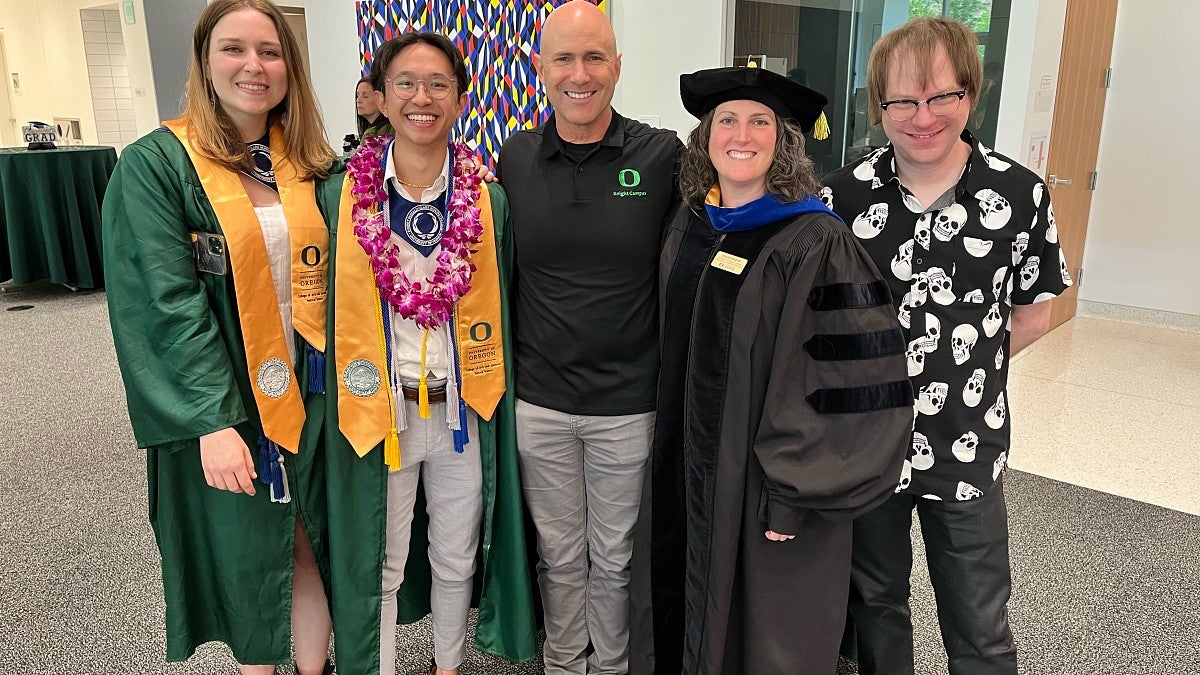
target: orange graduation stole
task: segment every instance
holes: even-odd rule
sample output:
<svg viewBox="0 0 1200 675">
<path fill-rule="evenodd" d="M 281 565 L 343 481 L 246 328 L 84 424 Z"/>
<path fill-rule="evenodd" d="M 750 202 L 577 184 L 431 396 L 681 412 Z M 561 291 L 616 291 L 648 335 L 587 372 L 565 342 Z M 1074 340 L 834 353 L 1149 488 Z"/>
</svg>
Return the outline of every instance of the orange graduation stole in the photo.
<svg viewBox="0 0 1200 675">
<path fill-rule="evenodd" d="M 384 333 L 382 301 L 369 258 L 354 232 L 352 180 L 348 174 L 343 185 L 339 212 L 336 256 L 334 330 L 338 391 L 339 428 L 359 456 L 364 456 L 384 440 L 384 457 L 392 471 L 401 468 L 400 453 L 387 357 L 387 341 L 392 338 Z M 454 313 L 454 333 L 462 400 L 484 420 L 490 420 L 505 388 L 499 271 L 489 192 L 485 185 L 476 204 L 484 232 L 469 260 L 475 266 L 469 291 L 457 302 Z"/>
<path fill-rule="evenodd" d="M 258 219 L 238 174 L 198 153 L 189 141 L 187 120 L 179 119 L 163 123 L 185 147 L 226 239 L 249 375 L 264 435 L 278 446 L 297 453 L 305 411 L 288 352 L 289 335 L 284 335 L 265 242 Z M 272 164 L 288 227 L 291 255 L 291 294 L 294 329 L 317 351 L 324 352 L 329 242 L 328 229 L 318 209 L 312 180 L 300 180 L 294 166 L 280 153 L 272 153 Z M 276 125 L 269 131 L 272 148 L 284 148 L 281 126 Z"/>
</svg>

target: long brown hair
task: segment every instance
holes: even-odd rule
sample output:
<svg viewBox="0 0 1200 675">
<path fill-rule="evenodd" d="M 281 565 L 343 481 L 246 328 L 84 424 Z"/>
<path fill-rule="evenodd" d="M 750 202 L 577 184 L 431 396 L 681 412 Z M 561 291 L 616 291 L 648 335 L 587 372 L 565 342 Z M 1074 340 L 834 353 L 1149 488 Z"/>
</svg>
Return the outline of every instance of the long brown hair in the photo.
<svg viewBox="0 0 1200 675">
<path fill-rule="evenodd" d="M 776 140 L 772 162 L 765 177 L 766 191 L 786 203 L 798 201 L 820 189 L 820 183 L 815 174 L 814 164 L 805 151 L 805 141 L 803 133 L 795 121 L 775 115 L 778 122 Z M 695 207 L 702 207 L 708 192 L 717 181 L 717 173 L 709 156 L 709 141 L 715 109 L 702 116 L 699 124 L 691 133 L 680 161 L 679 180 L 683 201 Z"/>
<path fill-rule="evenodd" d="M 287 73 L 288 89 L 282 101 L 268 113 L 268 128 L 277 123 L 283 126 L 284 147 L 276 149 L 289 159 L 303 179 L 326 176 L 335 154 L 326 141 L 324 128 L 311 83 L 305 70 L 297 41 L 282 12 L 271 0 L 214 0 L 201 14 L 194 29 L 190 71 L 185 91 L 186 100 L 183 116 L 188 121 L 190 137 L 201 154 L 234 171 L 252 171 L 254 163 L 233 121 L 220 104 L 211 85 L 208 52 L 214 27 L 224 16 L 243 8 L 256 10 L 270 18 L 277 31 Z"/>
</svg>

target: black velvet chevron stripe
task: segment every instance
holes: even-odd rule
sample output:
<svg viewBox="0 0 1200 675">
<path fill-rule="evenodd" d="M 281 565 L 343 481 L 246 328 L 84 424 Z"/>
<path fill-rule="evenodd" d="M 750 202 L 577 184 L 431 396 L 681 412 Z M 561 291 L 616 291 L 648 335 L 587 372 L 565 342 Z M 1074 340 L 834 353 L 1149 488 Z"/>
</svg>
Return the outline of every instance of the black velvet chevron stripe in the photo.
<svg viewBox="0 0 1200 675">
<path fill-rule="evenodd" d="M 808 300 L 809 306 L 816 311 L 828 311 L 870 307 L 891 304 L 891 299 L 886 282 L 882 280 L 878 280 L 866 284 L 852 283 L 834 284 L 816 287 L 810 293 Z"/>
<path fill-rule="evenodd" d="M 859 413 L 909 406 L 913 406 L 914 396 L 911 381 L 907 379 L 882 384 L 868 385 L 858 387 L 819 389 L 808 395 L 806 400 L 813 409 L 822 414 L 836 414 Z"/>
<path fill-rule="evenodd" d="M 883 356 L 903 354 L 906 348 L 905 336 L 899 328 L 880 331 L 850 334 L 816 334 L 803 347 L 816 361 L 843 361 L 878 358 Z"/>
<path fill-rule="evenodd" d="M 696 289 L 706 268 L 705 264 L 717 242 L 716 233 L 702 223 L 685 220 L 689 227 L 676 252 L 676 259 L 666 283 L 662 333 L 663 346 L 660 371 L 654 445 L 650 462 L 650 503 L 642 507 L 651 514 L 650 595 L 654 658 L 657 672 L 683 673 L 683 657 L 685 614 L 685 580 L 687 537 L 684 430 L 684 398 Z"/>
</svg>

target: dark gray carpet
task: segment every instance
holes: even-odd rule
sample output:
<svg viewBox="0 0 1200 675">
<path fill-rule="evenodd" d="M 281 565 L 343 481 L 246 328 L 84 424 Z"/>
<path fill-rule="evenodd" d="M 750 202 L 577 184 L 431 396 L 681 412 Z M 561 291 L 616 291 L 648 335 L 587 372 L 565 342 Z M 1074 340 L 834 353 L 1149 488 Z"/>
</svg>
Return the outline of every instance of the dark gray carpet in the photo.
<svg viewBox="0 0 1200 675">
<path fill-rule="evenodd" d="M 143 454 L 134 447 L 116 367 L 102 293 L 73 293 L 51 285 L 35 285 L 0 293 L 0 673 L 94 675 L 136 673 L 199 674 L 236 673 L 223 646 L 206 645 L 186 664 L 164 665 L 163 609 L 156 551 L 147 521 Z M 1023 674 L 1054 675 L 1200 673 L 1200 518 L 1013 471 L 1006 489 L 1010 503 L 1015 592 L 1011 607 Z M 914 575 L 914 616 L 919 673 L 946 672 L 927 577 L 919 562 Z M 431 639 L 426 623 L 400 628 L 399 659 L 402 673 L 425 673 Z M 471 652 L 465 665 L 469 673 L 540 673 L 535 664 L 513 665 Z M 12 313 L 5 309 L 31 303 L 34 309 Z"/>
</svg>

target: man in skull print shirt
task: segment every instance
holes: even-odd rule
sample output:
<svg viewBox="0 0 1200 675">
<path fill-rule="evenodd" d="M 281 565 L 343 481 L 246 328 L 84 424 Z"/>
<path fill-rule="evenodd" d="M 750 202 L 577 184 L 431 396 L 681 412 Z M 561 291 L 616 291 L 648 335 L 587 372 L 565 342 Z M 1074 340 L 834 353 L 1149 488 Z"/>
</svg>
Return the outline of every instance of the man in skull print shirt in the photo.
<svg viewBox="0 0 1200 675">
<path fill-rule="evenodd" d="M 829 176 L 821 197 L 846 221 L 888 281 L 907 340 L 908 371 L 917 397 L 912 448 L 893 498 L 856 522 L 850 611 L 858 633 L 860 673 L 913 673 L 912 628 L 908 604 L 912 549 L 909 533 L 913 509 L 918 512 L 951 675 L 1016 675 L 1017 662 L 1006 610 L 1011 587 L 1006 512 L 1002 487 L 1010 434 L 1006 388 L 1009 357 L 1049 330 L 1050 300 L 1071 285 L 1045 184 L 1034 173 L 983 146 L 964 128 L 979 92 L 981 76 L 974 35 L 962 24 L 938 18 L 911 21 L 881 38 L 873 50 L 867 70 L 872 122 L 881 123 L 890 143 Z"/>
</svg>

